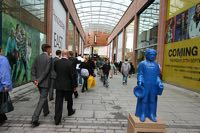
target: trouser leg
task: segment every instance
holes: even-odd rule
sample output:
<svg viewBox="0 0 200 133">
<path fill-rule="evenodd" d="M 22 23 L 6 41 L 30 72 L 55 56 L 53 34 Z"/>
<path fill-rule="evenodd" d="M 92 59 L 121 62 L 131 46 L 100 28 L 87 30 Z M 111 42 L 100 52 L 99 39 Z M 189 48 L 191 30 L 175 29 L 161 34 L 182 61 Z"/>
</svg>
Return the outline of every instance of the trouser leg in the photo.
<svg viewBox="0 0 200 133">
<path fill-rule="evenodd" d="M 53 100 L 54 92 L 54 79 L 51 79 L 51 82 L 49 90 L 49 100 Z"/>
<path fill-rule="evenodd" d="M 60 91 L 56 90 L 56 94 L 55 107 L 55 114 L 54 119 L 56 123 L 61 121 L 63 109 L 63 100 L 65 93 L 62 91 Z"/>
<path fill-rule="evenodd" d="M 39 88 L 40 96 L 37 106 L 32 117 L 32 122 L 35 122 L 39 120 L 39 117 L 41 113 L 41 112 L 43 108 L 43 112 L 45 112 L 45 113 L 49 111 L 47 98 L 48 94 L 48 88 Z"/>
<path fill-rule="evenodd" d="M 66 92 L 67 100 L 68 103 L 67 104 L 68 113 L 71 113 L 73 110 L 73 101 L 72 96 L 73 92 L 69 91 L 70 92 Z"/>
</svg>

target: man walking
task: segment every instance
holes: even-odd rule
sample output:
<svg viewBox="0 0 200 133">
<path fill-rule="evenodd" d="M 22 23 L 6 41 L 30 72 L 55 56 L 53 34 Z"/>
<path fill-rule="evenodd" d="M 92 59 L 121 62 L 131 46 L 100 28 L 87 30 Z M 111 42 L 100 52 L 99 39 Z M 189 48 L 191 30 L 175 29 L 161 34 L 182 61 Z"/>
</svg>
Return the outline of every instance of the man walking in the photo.
<svg viewBox="0 0 200 133">
<path fill-rule="evenodd" d="M 50 82 L 49 97 L 49 101 L 53 100 L 54 98 L 54 93 L 55 85 L 56 73 L 54 69 L 54 63 L 55 61 L 60 59 L 61 57 L 61 50 L 57 50 L 56 52 L 56 56 L 53 58 L 51 58 L 51 71 Z"/>
<path fill-rule="evenodd" d="M 57 75 L 56 77 L 55 84 L 56 93 L 55 108 L 55 114 L 54 118 L 55 122 L 55 125 L 58 125 L 61 121 L 63 109 L 63 99 L 66 98 L 67 98 L 67 102 L 68 102 L 67 106 L 68 112 L 68 116 L 74 115 L 75 111 L 73 108 L 73 101 L 72 97 L 73 91 L 75 87 L 76 84 L 74 80 L 73 79 L 73 65 L 71 61 L 69 61 L 68 56 L 68 52 L 66 49 L 62 51 L 62 58 L 59 60 L 55 61 L 54 68 Z"/>
<path fill-rule="evenodd" d="M 51 61 L 50 57 L 47 55 L 50 55 L 51 51 L 51 46 L 47 44 L 43 44 L 42 47 L 42 51 L 44 52 L 37 57 L 36 58 L 32 66 L 31 72 L 32 78 L 33 83 L 37 86 L 39 91 L 40 95 L 39 101 L 37 106 L 32 117 L 32 127 L 40 126 L 39 125 L 40 123 L 38 122 L 40 114 L 43 108 L 44 117 L 45 115 L 46 117 L 49 113 L 48 101 L 47 99 L 49 88 L 50 73 Z"/>
<path fill-rule="evenodd" d="M 131 67 L 130 68 L 130 64 L 129 64 L 127 59 L 126 58 L 124 64 L 123 62 L 121 68 L 121 72 L 123 76 L 123 85 L 127 85 L 127 80 L 129 72 Z"/>
</svg>

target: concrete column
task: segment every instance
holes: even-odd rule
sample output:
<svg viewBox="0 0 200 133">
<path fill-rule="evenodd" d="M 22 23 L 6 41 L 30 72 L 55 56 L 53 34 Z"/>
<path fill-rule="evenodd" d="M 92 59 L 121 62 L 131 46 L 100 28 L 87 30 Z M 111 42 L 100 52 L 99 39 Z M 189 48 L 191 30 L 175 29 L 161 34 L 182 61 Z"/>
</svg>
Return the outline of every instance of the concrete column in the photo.
<svg viewBox="0 0 200 133">
<path fill-rule="evenodd" d="M 160 63 L 161 68 L 163 68 L 164 52 L 165 35 L 166 31 L 165 33 L 166 22 L 167 8 L 167 1 L 169 0 L 161 0 L 160 3 L 160 11 L 158 30 L 158 42 L 157 49 L 158 53 L 157 58 L 159 65 Z M 162 69 L 161 70 L 162 72 Z"/>
<path fill-rule="evenodd" d="M 45 0 L 46 4 L 45 5 L 45 14 L 46 18 L 44 23 L 46 24 L 46 30 L 47 40 L 46 40 L 48 44 L 50 44 L 52 47 L 52 29 L 53 15 L 53 0 Z"/>
<path fill-rule="evenodd" d="M 132 61 L 135 68 L 137 67 L 137 53 L 136 49 L 137 47 L 138 33 L 139 23 L 139 19 L 137 15 L 134 17 L 134 32 L 133 36 L 134 34 L 133 41 L 133 61 Z"/>
</svg>

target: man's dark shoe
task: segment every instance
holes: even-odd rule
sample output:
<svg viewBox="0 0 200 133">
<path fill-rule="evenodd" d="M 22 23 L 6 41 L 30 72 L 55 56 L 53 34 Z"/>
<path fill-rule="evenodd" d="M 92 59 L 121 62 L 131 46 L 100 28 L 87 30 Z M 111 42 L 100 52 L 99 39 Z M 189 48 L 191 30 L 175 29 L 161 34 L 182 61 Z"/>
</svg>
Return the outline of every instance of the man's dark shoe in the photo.
<svg viewBox="0 0 200 133">
<path fill-rule="evenodd" d="M 32 122 L 32 126 L 30 127 L 34 128 L 40 125 L 40 123 L 36 121 L 37 122 Z"/>
<path fill-rule="evenodd" d="M 74 115 L 76 110 L 74 108 L 71 113 L 70 111 L 68 114 L 68 116 L 69 116 L 73 115 L 73 113 Z"/>
<path fill-rule="evenodd" d="M 6 121 L 7 120 L 4 120 L 0 121 L 0 126 L 2 126 Z"/>
<path fill-rule="evenodd" d="M 54 98 L 49 98 L 49 102 L 50 101 L 54 100 Z"/>
<path fill-rule="evenodd" d="M 50 112 L 49 111 L 46 113 L 44 113 L 44 117 L 46 117 Z"/>
<path fill-rule="evenodd" d="M 62 121 L 58 121 L 56 122 L 55 120 L 55 125 L 59 125 L 61 122 Z"/>
<path fill-rule="evenodd" d="M 76 90 L 74 93 L 75 98 L 78 98 L 78 92 Z"/>
</svg>

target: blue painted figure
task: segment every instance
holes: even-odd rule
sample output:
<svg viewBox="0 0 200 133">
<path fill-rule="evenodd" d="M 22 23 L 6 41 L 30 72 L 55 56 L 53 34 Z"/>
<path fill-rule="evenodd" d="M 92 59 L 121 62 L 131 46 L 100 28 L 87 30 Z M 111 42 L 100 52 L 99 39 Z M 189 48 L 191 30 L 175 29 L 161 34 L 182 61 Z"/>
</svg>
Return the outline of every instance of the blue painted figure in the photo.
<svg viewBox="0 0 200 133">
<path fill-rule="evenodd" d="M 157 95 L 162 95 L 162 92 L 164 87 L 162 82 L 160 78 L 160 70 L 159 65 L 155 62 L 154 61 L 156 57 L 157 53 L 154 49 L 147 49 L 145 52 L 146 60 L 143 61 L 139 63 L 138 68 L 137 83 L 138 87 L 137 85 L 134 89 L 134 93 L 138 99 L 137 100 L 136 112 L 135 115 L 140 118 L 140 121 L 144 122 L 146 117 L 147 117 L 154 122 L 157 122 L 156 118 L 157 102 Z"/>
</svg>

